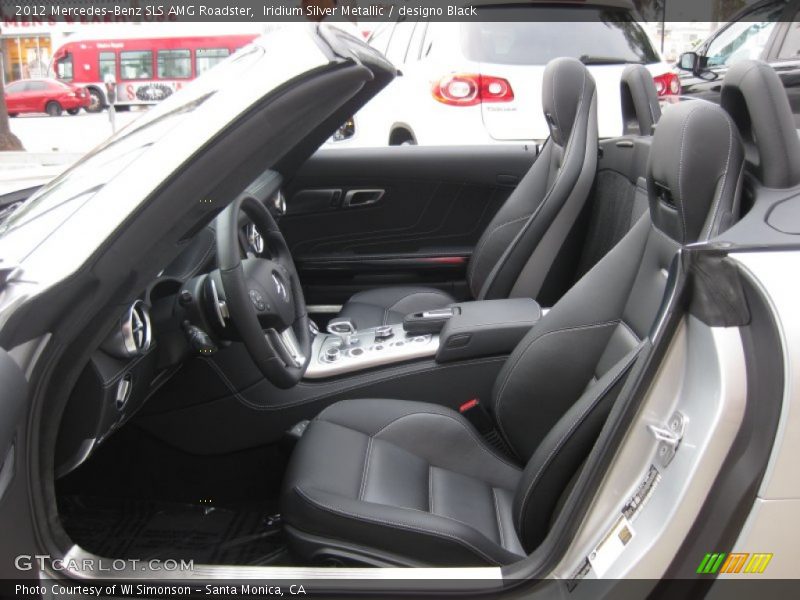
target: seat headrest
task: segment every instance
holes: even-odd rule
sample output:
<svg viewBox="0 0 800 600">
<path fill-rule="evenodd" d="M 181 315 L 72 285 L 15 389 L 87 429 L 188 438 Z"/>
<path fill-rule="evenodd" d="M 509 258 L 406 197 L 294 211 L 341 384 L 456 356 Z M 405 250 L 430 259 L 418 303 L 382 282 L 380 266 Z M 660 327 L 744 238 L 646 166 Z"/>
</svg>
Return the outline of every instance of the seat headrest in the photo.
<svg viewBox="0 0 800 600">
<path fill-rule="evenodd" d="M 671 107 L 663 113 L 653 138 L 647 169 L 647 182 L 651 220 L 656 228 L 683 245 L 708 239 L 731 225 L 738 214 L 744 159 L 744 154 L 740 136 L 728 114 L 718 106 L 702 100 L 690 100 Z"/>
<path fill-rule="evenodd" d="M 661 115 L 661 110 L 655 85 L 652 75 L 647 68 L 642 65 L 628 65 L 623 71 L 620 85 L 623 122 L 623 135 L 635 134 L 648 136 L 653 134 L 655 126 Z"/>
<path fill-rule="evenodd" d="M 742 135 L 745 145 L 746 157 L 760 181 L 767 187 L 782 188 L 790 187 L 800 182 L 800 145 L 793 114 L 785 89 L 775 71 L 764 62 L 753 60 L 743 60 L 731 66 L 724 78 L 720 102 L 722 107 L 729 113 Z"/>
<path fill-rule="evenodd" d="M 558 58 L 549 62 L 545 69 L 543 81 L 542 101 L 543 111 L 548 124 L 552 141 L 563 147 L 569 139 L 578 118 L 588 119 L 590 102 L 595 92 L 595 82 L 583 63 L 573 58 Z"/>
</svg>

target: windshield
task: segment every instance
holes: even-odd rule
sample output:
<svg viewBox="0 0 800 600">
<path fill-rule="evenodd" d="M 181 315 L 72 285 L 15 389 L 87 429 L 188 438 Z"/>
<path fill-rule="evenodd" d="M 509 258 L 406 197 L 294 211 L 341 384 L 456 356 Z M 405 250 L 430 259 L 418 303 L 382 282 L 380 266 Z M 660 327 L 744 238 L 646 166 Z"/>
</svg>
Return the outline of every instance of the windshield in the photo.
<svg viewBox="0 0 800 600">
<path fill-rule="evenodd" d="M 87 155 L 75 166 L 46 186 L 0 223 L 0 236 L 38 218 L 58 216 L 61 220 L 85 203 L 107 183 L 135 160 L 148 147 L 166 135 L 188 115 L 209 98 L 223 85 L 235 78 L 240 71 L 262 55 L 261 48 L 251 45 L 209 71 L 207 76 L 198 79 L 181 94 L 176 94 L 132 123 L 107 142 Z"/>
<path fill-rule="evenodd" d="M 515 65 L 544 65 L 554 58 L 571 57 L 590 63 L 637 63 L 646 64 L 658 62 L 659 58 L 645 32 L 639 24 L 632 20 L 629 11 L 595 7 L 553 8 L 534 7 L 520 8 L 507 8 L 493 7 L 477 10 L 482 21 L 463 24 L 461 39 L 462 49 L 468 59 L 480 62 Z M 517 22 L 503 21 L 511 16 L 511 10 Z M 571 18 L 575 19 L 567 22 L 559 19 Z"/>
</svg>

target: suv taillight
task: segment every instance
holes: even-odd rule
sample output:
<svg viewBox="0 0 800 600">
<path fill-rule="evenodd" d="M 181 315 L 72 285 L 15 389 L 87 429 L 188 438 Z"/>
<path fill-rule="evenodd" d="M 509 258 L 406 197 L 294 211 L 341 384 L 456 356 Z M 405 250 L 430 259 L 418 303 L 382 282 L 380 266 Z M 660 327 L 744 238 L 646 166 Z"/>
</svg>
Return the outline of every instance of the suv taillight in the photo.
<svg viewBox="0 0 800 600">
<path fill-rule="evenodd" d="M 514 94 L 510 84 L 506 79 L 491 76 L 476 74 L 451 74 L 443 77 L 433 84 L 432 93 L 434 98 L 438 101 L 451 106 L 471 106 L 486 102 L 508 102 L 514 100 Z"/>
<path fill-rule="evenodd" d="M 681 86 L 679 78 L 675 73 L 669 72 L 653 77 L 658 95 L 660 97 L 671 95 L 679 95 L 681 91 Z"/>
</svg>

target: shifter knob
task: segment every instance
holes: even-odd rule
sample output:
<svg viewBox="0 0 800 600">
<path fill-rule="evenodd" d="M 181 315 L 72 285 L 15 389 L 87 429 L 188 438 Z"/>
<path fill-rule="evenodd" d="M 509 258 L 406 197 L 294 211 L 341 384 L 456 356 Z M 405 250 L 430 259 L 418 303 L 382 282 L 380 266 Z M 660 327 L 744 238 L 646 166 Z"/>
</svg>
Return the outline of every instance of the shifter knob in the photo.
<svg viewBox="0 0 800 600">
<path fill-rule="evenodd" d="M 328 333 L 339 337 L 345 345 L 350 345 L 356 342 L 355 336 L 357 332 L 355 322 L 350 319 L 334 319 L 328 323 L 327 328 Z"/>
</svg>

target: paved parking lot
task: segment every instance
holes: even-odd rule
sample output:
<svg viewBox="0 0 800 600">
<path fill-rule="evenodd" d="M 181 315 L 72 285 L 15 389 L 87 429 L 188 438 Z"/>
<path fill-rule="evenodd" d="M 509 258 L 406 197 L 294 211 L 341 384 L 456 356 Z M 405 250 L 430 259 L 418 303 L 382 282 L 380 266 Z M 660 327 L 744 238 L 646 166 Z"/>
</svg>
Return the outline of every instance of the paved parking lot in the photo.
<svg viewBox="0 0 800 600">
<path fill-rule="evenodd" d="M 28 152 L 49 152 L 86 153 L 111 135 L 111 126 L 106 112 L 91 114 L 82 111 L 79 115 L 72 116 L 65 114 L 58 117 L 51 117 L 44 115 L 24 115 L 11 119 L 11 131 L 19 137 Z M 139 111 L 117 113 L 117 127 L 120 128 L 140 115 Z"/>
</svg>

